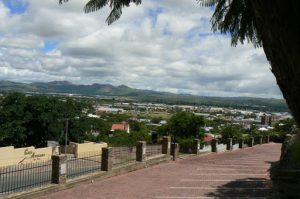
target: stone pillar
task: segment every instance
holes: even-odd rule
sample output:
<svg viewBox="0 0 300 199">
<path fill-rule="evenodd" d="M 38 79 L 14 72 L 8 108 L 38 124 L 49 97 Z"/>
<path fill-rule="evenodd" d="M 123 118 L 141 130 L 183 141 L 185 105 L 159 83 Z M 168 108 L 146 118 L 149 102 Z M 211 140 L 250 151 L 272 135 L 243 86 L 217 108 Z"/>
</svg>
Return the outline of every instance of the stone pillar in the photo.
<svg viewBox="0 0 300 199">
<path fill-rule="evenodd" d="M 170 154 L 171 143 L 171 139 L 170 136 L 164 136 L 162 142 L 162 154 Z"/>
<path fill-rule="evenodd" d="M 106 148 L 102 148 L 102 153 L 101 168 L 102 171 L 111 171 L 112 169 L 112 164 L 113 166 L 112 159 L 112 148 L 110 147 L 104 147 Z"/>
<path fill-rule="evenodd" d="M 138 141 L 136 147 L 136 161 L 143 162 L 145 160 L 146 156 L 146 142 L 144 141 Z"/>
<path fill-rule="evenodd" d="M 67 156 L 65 155 L 52 155 L 52 180 L 51 178 L 52 183 L 59 184 L 61 184 L 66 183 L 67 177 Z"/>
<path fill-rule="evenodd" d="M 244 146 L 244 140 L 243 139 L 239 139 L 239 147 L 241 150 Z"/>
<path fill-rule="evenodd" d="M 261 135 L 258 139 L 258 144 L 261 144 L 259 145 L 263 144 L 263 137 Z"/>
<path fill-rule="evenodd" d="M 175 161 L 177 156 L 178 156 L 179 146 L 179 144 L 177 143 L 172 143 L 171 146 L 171 156 L 173 157 L 173 161 Z"/>
<path fill-rule="evenodd" d="M 194 154 L 198 154 L 200 149 L 200 140 L 198 139 L 194 139 L 193 143 L 192 152 Z"/>
<path fill-rule="evenodd" d="M 249 147 L 253 147 L 254 145 L 254 138 L 252 136 L 249 140 Z"/>
<path fill-rule="evenodd" d="M 211 151 L 214 152 L 218 152 L 218 148 L 217 147 L 218 143 L 217 139 L 213 139 L 211 142 Z"/>
<path fill-rule="evenodd" d="M 226 146 L 226 150 L 232 150 L 233 149 L 232 142 L 232 138 L 228 138 L 227 141 Z"/>
</svg>

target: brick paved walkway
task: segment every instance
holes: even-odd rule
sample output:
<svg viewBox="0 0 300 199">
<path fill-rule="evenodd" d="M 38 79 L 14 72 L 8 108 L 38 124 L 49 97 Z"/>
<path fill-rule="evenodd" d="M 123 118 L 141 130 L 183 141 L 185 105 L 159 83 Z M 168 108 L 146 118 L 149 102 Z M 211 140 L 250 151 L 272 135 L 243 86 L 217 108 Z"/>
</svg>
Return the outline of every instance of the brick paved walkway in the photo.
<svg viewBox="0 0 300 199">
<path fill-rule="evenodd" d="M 77 187 L 48 195 L 40 198 L 51 198 L 55 199 L 59 198 L 70 199 L 78 198 L 79 199 L 97 198 L 110 199 L 145 199 L 149 198 L 158 199 L 196 199 L 225 198 L 254 198 L 258 199 L 267 197 L 269 189 L 269 174 L 268 170 L 271 163 L 279 159 L 281 145 L 272 143 L 241 150 L 216 154 L 211 154 L 189 158 L 184 160 L 179 159 L 175 162 L 163 164 L 129 173 L 93 183 L 83 184 Z"/>
</svg>

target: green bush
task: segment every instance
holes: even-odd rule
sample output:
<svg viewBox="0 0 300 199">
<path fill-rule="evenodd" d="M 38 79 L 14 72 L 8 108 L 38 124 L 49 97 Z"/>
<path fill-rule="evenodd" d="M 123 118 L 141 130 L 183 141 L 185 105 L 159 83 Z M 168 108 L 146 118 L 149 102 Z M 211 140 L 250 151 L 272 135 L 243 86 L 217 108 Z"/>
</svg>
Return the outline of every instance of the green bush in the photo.
<svg viewBox="0 0 300 199">
<path fill-rule="evenodd" d="M 123 131 L 114 131 L 111 135 L 113 136 L 109 137 L 111 136 L 102 136 L 98 139 L 109 144 L 109 146 L 131 146 L 136 145 L 137 141 L 144 141 L 148 142 L 152 139 L 151 138 L 147 133 L 138 132 L 134 131 L 130 133 L 129 134 Z"/>
<path fill-rule="evenodd" d="M 175 140 L 179 143 L 180 151 L 181 152 L 186 153 L 190 153 L 192 149 L 194 137 L 189 137 L 185 138 L 178 138 Z"/>
</svg>

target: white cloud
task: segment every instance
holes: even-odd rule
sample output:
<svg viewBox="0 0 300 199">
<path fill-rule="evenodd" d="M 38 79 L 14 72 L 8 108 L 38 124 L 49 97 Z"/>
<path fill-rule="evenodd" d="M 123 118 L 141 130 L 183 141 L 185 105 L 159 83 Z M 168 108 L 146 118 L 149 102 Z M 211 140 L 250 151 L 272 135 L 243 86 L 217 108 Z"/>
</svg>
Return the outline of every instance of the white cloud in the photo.
<svg viewBox="0 0 300 199">
<path fill-rule="evenodd" d="M 133 6 L 124 9 L 121 19 L 110 26 L 106 24 L 105 20 L 109 12 L 108 8 L 95 13 L 83 14 L 83 6 L 86 1 L 78 0 L 73 0 L 66 4 L 59 5 L 57 0 L 42 1 L 26 0 L 29 4 L 25 13 L 14 15 L 0 1 L 0 79 L 28 82 L 40 81 L 67 80 L 77 84 L 110 83 L 116 85 L 123 84 L 137 88 L 188 93 L 200 95 L 233 96 L 282 97 L 271 72 L 262 49 L 254 49 L 251 44 L 240 45 L 235 48 L 230 47 L 230 37 L 211 33 L 209 20 L 212 14 L 210 8 L 201 8 L 195 1 L 175 0 L 156 0 L 146 1 L 140 6 Z"/>
</svg>

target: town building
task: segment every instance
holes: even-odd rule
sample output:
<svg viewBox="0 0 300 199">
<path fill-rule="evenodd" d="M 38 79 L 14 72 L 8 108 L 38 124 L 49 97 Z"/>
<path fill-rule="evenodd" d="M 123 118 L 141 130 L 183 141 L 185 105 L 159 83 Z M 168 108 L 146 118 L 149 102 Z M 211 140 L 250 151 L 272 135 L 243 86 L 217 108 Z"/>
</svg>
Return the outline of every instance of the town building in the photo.
<svg viewBox="0 0 300 199">
<path fill-rule="evenodd" d="M 261 116 L 261 124 L 263 125 L 270 126 L 274 126 L 279 120 L 279 116 L 273 115 L 269 115 L 263 114 L 265 115 Z"/>
</svg>

